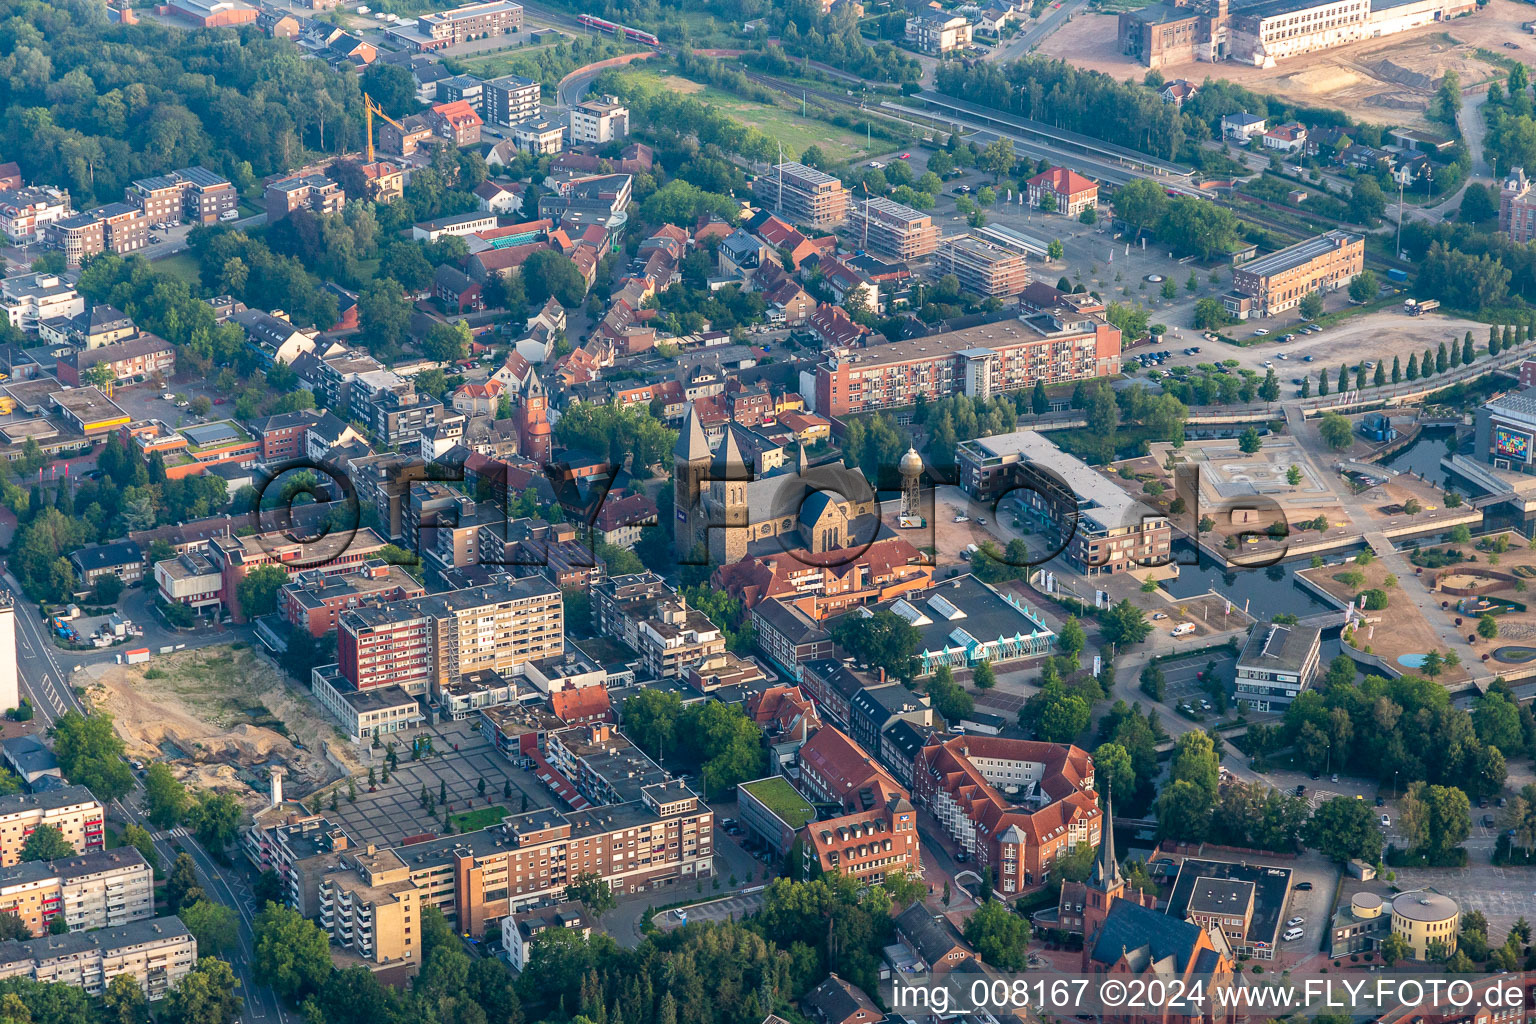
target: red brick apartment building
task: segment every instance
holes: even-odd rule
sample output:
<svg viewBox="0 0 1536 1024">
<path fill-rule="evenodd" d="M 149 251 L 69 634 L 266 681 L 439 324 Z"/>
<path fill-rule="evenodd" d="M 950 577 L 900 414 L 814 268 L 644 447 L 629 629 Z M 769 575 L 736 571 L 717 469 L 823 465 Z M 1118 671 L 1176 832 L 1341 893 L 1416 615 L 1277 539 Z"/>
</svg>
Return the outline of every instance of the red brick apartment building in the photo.
<svg viewBox="0 0 1536 1024">
<path fill-rule="evenodd" d="M 919 393 L 931 400 L 956 394 L 984 398 L 1026 389 L 1041 381 L 1048 385 L 1120 373 L 1121 333 L 1101 315 L 1085 314 L 1064 306 L 961 330 L 835 354 L 816 368 L 816 410 L 819 415 L 838 417 L 870 410 L 914 405 Z"/>
<path fill-rule="evenodd" d="M 947 739 L 936 738 L 920 751 L 914 766 L 914 792 L 954 840 L 974 858 L 977 872 L 991 866 L 997 891 L 1010 898 L 1046 884 L 1053 861 L 1081 842 L 1099 846 L 1102 816 L 1094 789 L 1094 766 L 1089 754 L 1076 746 L 998 737 L 964 735 Z M 1037 787 L 1044 802 L 1037 806 L 1021 798 Z"/>
<path fill-rule="evenodd" d="M 314 570 L 299 574 L 283 587 L 278 596 L 278 610 L 284 621 L 297 628 L 305 628 L 313 637 L 320 637 L 335 628 L 340 614 L 365 602 L 383 603 L 425 596 L 425 587 L 402 568 L 376 559 L 366 561 L 359 572 L 328 576 Z"/>
<path fill-rule="evenodd" d="M 307 570 L 316 570 L 328 575 L 359 571 L 364 562 L 377 555 L 386 543 L 369 529 L 363 528 L 355 534 L 332 535 L 309 543 L 292 541 L 287 530 L 242 536 L 216 536 L 209 541 L 209 559 L 221 576 L 220 595 L 223 604 L 237 623 L 247 621 L 238 601 L 238 584 L 252 569 L 266 565 L 278 565 L 286 570 L 290 578 Z"/>
<path fill-rule="evenodd" d="M 216 224 L 226 212 L 238 209 L 239 195 L 229 180 L 202 167 L 196 166 L 173 171 L 167 174 L 133 181 L 125 190 L 125 201 L 142 211 L 150 224 L 187 221 L 207 225 Z"/>
<path fill-rule="evenodd" d="M 114 382 L 127 381 L 139 376 L 169 378 L 175 374 L 175 347 L 171 342 L 152 334 L 142 333 L 135 337 L 68 355 L 60 359 L 56 365 L 56 374 L 61 382 L 74 387 L 80 386 L 82 374 L 99 364 L 105 364 L 112 370 Z"/>
<path fill-rule="evenodd" d="M 260 461 L 269 464 L 280 461 L 296 459 L 305 455 L 307 450 L 307 435 L 309 427 L 321 419 L 321 414 L 313 410 L 300 410 L 271 416 L 252 425 L 252 432 L 260 443 Z"/>
<path fill-rule="evenodd" d="M 395 684 L 414 696 L 426 693 L 432 673 L 432 616 L 418 609 L 411 611 L 381 605 L 346 610 L 338 616 L 337 656 L 340 673 L 361 691 Z"/>
</svg>

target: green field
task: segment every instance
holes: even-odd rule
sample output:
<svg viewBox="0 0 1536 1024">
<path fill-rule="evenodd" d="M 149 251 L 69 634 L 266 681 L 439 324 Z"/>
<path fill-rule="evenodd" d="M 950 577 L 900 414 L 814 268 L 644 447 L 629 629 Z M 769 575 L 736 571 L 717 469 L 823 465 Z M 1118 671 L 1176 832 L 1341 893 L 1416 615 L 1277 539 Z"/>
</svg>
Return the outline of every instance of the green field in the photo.
<svg viewBox="0 0 1536 1024">
<path fill-rule="evenodd" d="M 452 822 L 457 833 L 464 833 L 478 831 L 499 824 L 508 813 L 507 808 L 497 805 L 477 809 L 452 815 Z"/>
<path fill-rule="evenodd" d="M 485 78 L 498 77 L 504 74 L 514 73 L 514 62 L 523 57 L 532 57 L 543 51 L 551 49 L 567 40 L 563 35 L 559 40 L 545 44 L 524 46 L 509 50 L 478 56 L 455 58 L 455 64 L 465 66 L 466 73 Z"/>
<path fill-rule="evenodd" d="M 151 261 L 151 266 L 156 270 L 184 280 L 196 290 L 201 287 L 198 259 L 188 251 L 182 251 L 171 256 Z"/>
<path fill-rule="evenodd" d="M 740 788 L 750 793 L 793 829 L 798 829 L 816 818 L 814 809 L 784 778 L 776 776 L 744 784 Z"/>
<path fill-rule="evenodd" d="M 633 65 L 622 73 L 650 89 L 688 95 L 727 113 L 739 122 L 753 127 L 784 144 L 786 158 L 796 157 L 810 145 L 817 145 L 830 161 L 856 161 L 867 152 L 865 138 L 857 133 L 812 117 L 801 117 L 798 111 L 787 106 L 750 100 L 731 92 L 646 68 Z"/>
</svg>

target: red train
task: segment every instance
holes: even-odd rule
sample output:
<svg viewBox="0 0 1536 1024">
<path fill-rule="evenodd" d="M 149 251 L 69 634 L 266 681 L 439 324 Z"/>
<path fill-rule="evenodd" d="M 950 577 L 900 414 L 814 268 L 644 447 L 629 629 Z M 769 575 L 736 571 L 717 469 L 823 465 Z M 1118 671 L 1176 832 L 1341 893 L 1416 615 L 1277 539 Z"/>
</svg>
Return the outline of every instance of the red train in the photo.
<svg viewBox="0 0 1536 1024">
<path fill-rule="evenodd" d="M 654 34 L 608 21 L 589 14 L 580 14 L 577 21 L 584 26 L 625 38 L 631 41 L 654 47 L 660 47 L 660 42 Z"/>
</svg>

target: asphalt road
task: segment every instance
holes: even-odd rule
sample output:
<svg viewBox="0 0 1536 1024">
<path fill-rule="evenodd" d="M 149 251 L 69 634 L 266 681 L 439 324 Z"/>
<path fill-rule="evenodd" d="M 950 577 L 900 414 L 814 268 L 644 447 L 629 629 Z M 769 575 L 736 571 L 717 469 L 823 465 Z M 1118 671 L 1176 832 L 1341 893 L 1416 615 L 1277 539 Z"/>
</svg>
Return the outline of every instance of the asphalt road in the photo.
<svg viewBox="0 0 1536 1024">
<path fill-rule="evenodd" d="M 240 982 L 245 1004 L 240 1019 L 247 1024 L 274 1020 L 286 1024 L 291 1018 L 269 987 L 256 984 L 251 972 L 254 949 L 254 898 L 240 871 L 217 864 L 182 828 L 156 833 L 142 813 L 143 784 L 135 774 L 133 792 L 110 805 L 115 817 L 151 829 L 161 858 L 167 869 L 181 850 L 191 855 L 206 894 L 237 910 L 239 956 L 231 963 Z M 16 613 L 18 666 L 22 690 L 28 695 L 42 720 L 50 726 L 67 711 L 87 712 L 67 680 L 77 665 L 108 660 L 113 653 L 104 651 L 78 655 L 58 650 L 46 635 L 32 603 L 18 600 Z M 7 571 L 3 578 L 14 594 L 22 594 L 20 585 Z M 228 641 L 229 637 L 221 634 L 210 642 Z"/>
</svg>

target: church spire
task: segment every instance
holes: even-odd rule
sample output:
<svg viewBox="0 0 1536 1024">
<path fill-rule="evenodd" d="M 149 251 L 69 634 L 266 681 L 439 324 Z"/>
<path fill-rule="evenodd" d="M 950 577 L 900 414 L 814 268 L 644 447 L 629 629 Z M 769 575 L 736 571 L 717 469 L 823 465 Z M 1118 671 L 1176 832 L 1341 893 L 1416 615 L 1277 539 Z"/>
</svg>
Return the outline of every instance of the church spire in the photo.
<svg viewBox="0 0 1536 1024">
<path fill-rule="evenodd" d="M 691 405 L 687 415 L 687 420 L 679 436 L 674 452 L 675 459 L 686 462 L 692 462 L 710 457 L 710 449 L 696 412 Z"/>
<path fill-rule="evenodd" d="M 1110 787 L 1106 784 L 1105 803 L 1101 828 L 1101 841 L 1093 871 L 1088 884 L 1092 888 L 1105 892 L 1120 888 L 1124 885 L 1115 851 L 1113 832 L 1112 795 Z"/>
</svg>

